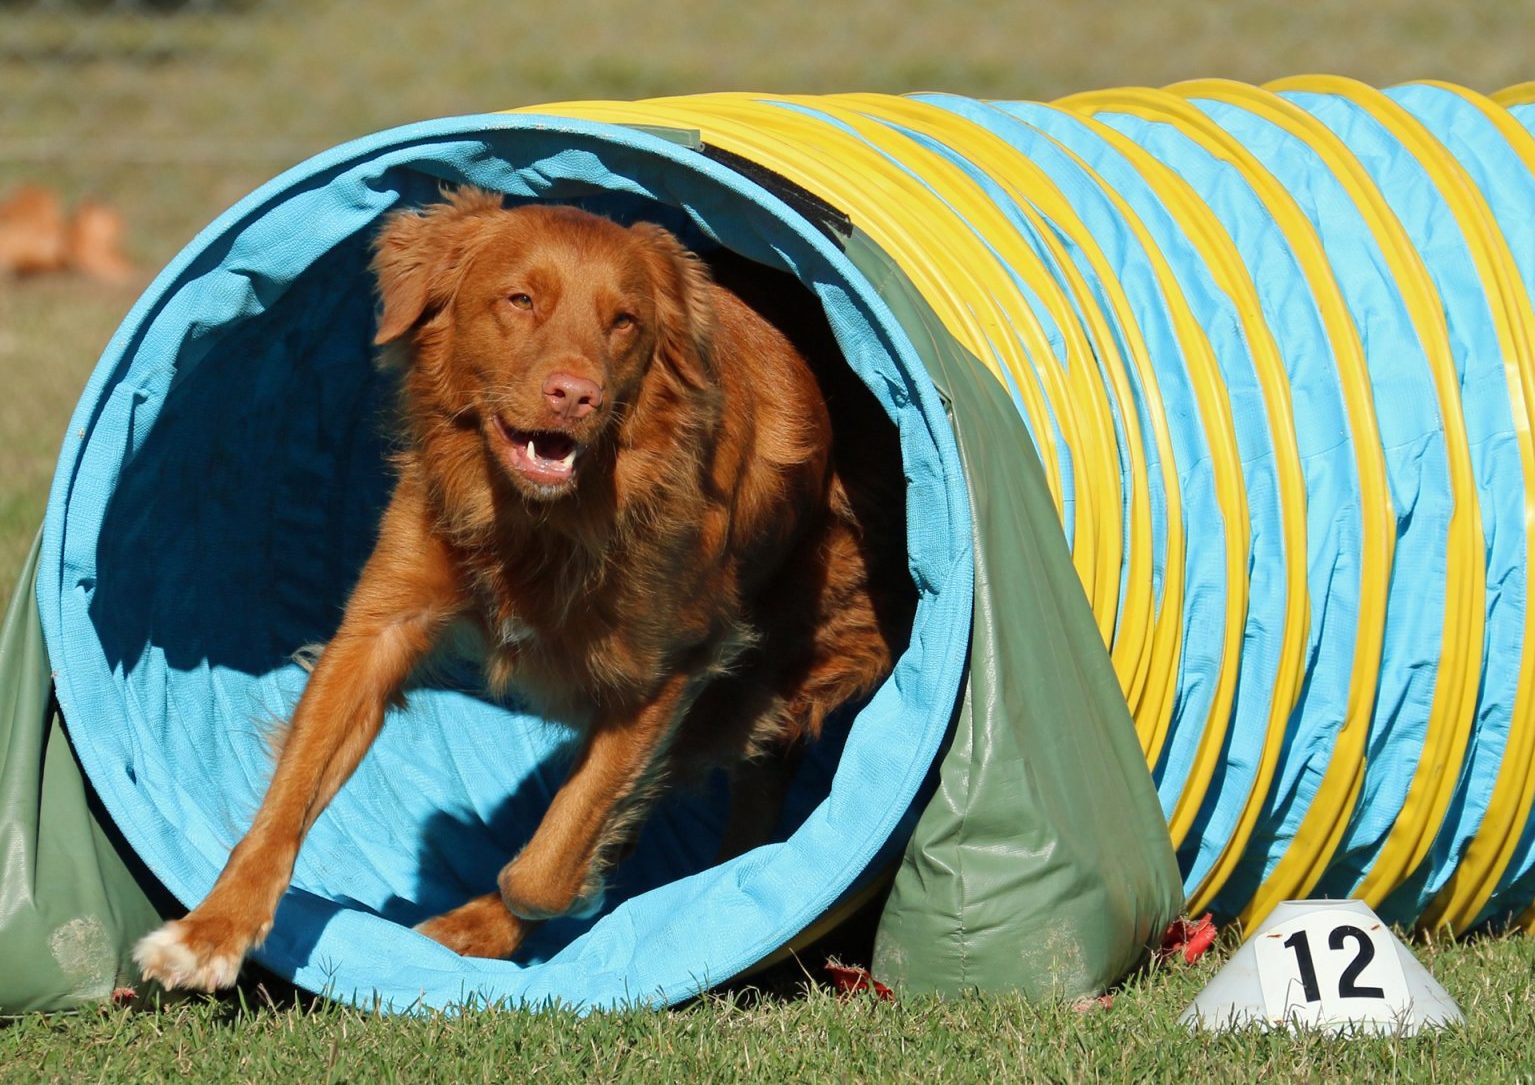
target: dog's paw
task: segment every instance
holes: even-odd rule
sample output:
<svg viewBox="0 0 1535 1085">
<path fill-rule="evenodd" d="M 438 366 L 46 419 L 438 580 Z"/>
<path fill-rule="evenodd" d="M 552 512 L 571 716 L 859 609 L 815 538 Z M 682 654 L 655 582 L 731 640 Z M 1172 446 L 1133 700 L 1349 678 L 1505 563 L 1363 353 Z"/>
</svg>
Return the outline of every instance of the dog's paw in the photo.
<svg viewBox="0 0 1535 1085">
<path fill-rule="evenodd" d="M 463 956 L 503 959 L 510 957 L 519 947 L 532 924 L 510 913 L 497 894 L 487 894 L 451 911 L 417 924 L 413 929 Z"/>
<path fill-rule="evenodd" d="M 145 979 L 156 981 L 167 989 L 183 988 L 210 992 L 233 985 L 248 947 L 227 936 L 218 937 L 204 924 L 190 917 L 168 923 L 139 940 L 133 951 L 133 958 Z"/>
</svg>

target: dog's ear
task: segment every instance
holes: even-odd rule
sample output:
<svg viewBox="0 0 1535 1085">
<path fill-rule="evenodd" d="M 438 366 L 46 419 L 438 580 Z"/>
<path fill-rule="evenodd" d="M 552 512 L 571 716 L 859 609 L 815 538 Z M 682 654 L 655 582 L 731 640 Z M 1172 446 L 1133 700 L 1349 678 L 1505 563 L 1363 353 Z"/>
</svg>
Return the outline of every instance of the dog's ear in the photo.
<svg viewBox="0 0 1535 1085">
<path fill-rule="evenodd" d="M 448 194 L 445 201 L 420 210 L 412 209 L 395 212 L 387 218 L 374 243 L 372 267 L 378 286 L 381 310 L 374 344 L 380 346 L 395 341 L 450 300 L 479 222 L 504 207 L 500 195 L 466 185 Z"/>
<path fill-rule="evenodd" d="M 640 223 L 630 228 L 645 254 L 655 286 L 656 322 L 656 360 L 690 388 L 701 389 L 717 383 L 711 351 L 716 315 L 712 301 L 711 277 L 707 264 L 683 247 L 673 233 L 655 224 Z"/>
</svg>

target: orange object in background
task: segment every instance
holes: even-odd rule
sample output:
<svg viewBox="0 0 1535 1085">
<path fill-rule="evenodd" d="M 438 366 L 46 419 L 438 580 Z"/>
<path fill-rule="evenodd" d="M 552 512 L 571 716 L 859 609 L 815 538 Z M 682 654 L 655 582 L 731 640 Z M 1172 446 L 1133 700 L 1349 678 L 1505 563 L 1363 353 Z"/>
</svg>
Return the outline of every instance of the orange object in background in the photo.
<svg viewBox="0 0 1535 1085">
<path fill-rule="evenodd" d="M 21 275 L 63 270 L 67 262 L 67 224 L 62 201 L 56 193 L 37 185 L 23 185 L 0 204 L 0 272 Z"/>
<path fill-rule="evenodd" d="M 77 207 L 67 234 L 68 263 L 71 269 L 90 278 L 106 283 L 121 284 L 130 280 L 135 270 L 133 264 L 121 251 L 121 242 L 124 226 L 121 214 L 113 208 L 97 202 L 83 202 Z"/>
<path fill-rule="evenodd" d="M 17 188 L 0 201 L 0 275 L 23 276 L 71 271 L 101 282 L 121 285 L 132 277 L 134 266 L 121 250 L 123 219 L 115 209 L 97 202 L 81 202 L 72 217 L 67 214 L 63 199 L 54 190 L 28 183 Z"/>
</svg>

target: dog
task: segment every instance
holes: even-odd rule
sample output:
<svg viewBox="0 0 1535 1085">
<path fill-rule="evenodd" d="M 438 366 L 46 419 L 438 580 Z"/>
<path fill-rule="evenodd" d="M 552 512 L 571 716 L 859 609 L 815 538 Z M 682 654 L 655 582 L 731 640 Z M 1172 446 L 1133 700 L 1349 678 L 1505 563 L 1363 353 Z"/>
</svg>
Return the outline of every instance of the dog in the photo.
<svg viewBox="0 0 1535 1085">
<path fill-rule="evenodd" d="M 872 692 L 888 673 L 908 637 L 916 594 L 905 565 L 904 491 L 897 431 L 838 357 L 823 320 L 786 300 L 805 290 L 721 261 L 745 286 L 733 291 L 668 231 L 653 224 L 626 225 L 564 205 L 505 206 L 502 196 L 464 186 L 424 209 L 392 213 L 376 238 L 372 263 L 381 302 L 376 345 L 403 355 L 398 473 L 375 546 L 297 705 L 263 802 L 204 902 L 139 941 L 134 956 L 145 977 L 167 986 L 211 990 L 232 984 L 245 955 L 267 935 L 306 831 L 356 767 L 412 674 L 459 629 L 474 634 L 491 690 L 515 690 L 578 736 L 573 767 L 527 844 L 500 872 L 495 889 L 415 928 L 463 955 L 509 958 L 538 921 L 588 908 L 662 787 L 724 766 L 734 774 L 723 856 L 758 844 L 778 814 L 795 745 L 816 736 L 828 712 Z"/>
</svg>

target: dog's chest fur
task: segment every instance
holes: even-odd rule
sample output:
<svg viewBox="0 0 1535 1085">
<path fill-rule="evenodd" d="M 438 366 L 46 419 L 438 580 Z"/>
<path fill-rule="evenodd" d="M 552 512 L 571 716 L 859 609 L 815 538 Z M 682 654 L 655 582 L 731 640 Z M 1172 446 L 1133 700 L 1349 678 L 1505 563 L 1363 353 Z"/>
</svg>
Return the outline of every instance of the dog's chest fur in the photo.
<svg viewBox="0 0 1535 1085">
<path fill-rule="evenodd" d="M 464 555 L 463 572 L 472 590 L 485 649 L 487 677 L 493 689 L 513 686 L 559 718 L 584 719 L 592 706 L 616 709 L 648 698 L 665 673 L 698 660 L 683 658 L 688 652 L 707 651 L 714 666 L 754 640 L 754 634 L 738 615 L 736 584 L 730 564 L 711 560 L 696 524 L 678 519 L 642 535 L 613 532 L 602 549 L 593 552 L 545 525 L 510 544 Z"/>
</svg>

